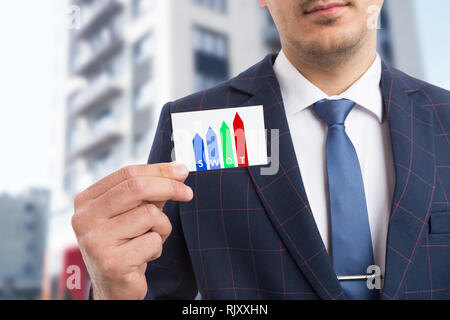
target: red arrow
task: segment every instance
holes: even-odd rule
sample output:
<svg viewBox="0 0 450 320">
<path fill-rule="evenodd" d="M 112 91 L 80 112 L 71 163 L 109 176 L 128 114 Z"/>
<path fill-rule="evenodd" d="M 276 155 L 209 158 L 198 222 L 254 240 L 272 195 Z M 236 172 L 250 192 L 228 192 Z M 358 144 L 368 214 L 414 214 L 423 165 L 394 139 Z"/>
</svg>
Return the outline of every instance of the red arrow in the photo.
<svg viewBox="0 0 450 320">
<path fill-rule="evenodd" d="M 238 113 L 236 113 L 233 123 L 234 134 L 235 138 L 236 151 L 238 166 L 240 167 L 244 167 L 248 166 L 248 159 L 246 143 L 245 131 L 244 124 Z"/>
</svg>

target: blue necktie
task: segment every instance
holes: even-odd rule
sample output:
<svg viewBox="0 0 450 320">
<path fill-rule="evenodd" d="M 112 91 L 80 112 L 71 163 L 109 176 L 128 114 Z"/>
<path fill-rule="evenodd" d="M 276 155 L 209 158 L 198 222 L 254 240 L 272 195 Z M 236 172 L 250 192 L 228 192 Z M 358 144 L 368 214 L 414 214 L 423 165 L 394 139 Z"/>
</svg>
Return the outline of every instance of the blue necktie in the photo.
<svg viewBox="0 0 450 320">
<path fill-rule="evenodd" d="M 367 268 L 374 263 L 371 237 L 362 175 L 357 155 L 353 145 L 346 133 L 344 123 L 348 115 L 355 105 L 353 101 L 343 99 L 339 100 L 321 100 L 314 105 L 314 110 L 327 125 L 328 129 L 326 144 L 326 162 L 327 166 L 331 223 L 331 247 L 333 267 L 338 276 L 362 275 L 367 274 Z M 376 299 L 378 291 L 369 289 L 365 280 L 359 281 L 340 281 L 348 299 Z"/>
</svg>

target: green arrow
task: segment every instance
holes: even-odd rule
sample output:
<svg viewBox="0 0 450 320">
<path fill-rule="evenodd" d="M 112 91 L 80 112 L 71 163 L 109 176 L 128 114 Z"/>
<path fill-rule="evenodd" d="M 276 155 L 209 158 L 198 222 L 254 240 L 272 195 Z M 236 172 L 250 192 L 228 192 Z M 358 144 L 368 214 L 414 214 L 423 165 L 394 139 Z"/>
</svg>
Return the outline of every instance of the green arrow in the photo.
<svg viewBox="0 0 450 320">
<path fill-rule="evenodd" d="M 225 122 L 223 122 L 221 127 L 220 130 L 222 146 L 223 154 L 223 158 L 224 168 L 230 168 L 235 167 L 234 160 L 234 156 L 232 146 L 231 137 L 229 128 Z"/>
</svg>

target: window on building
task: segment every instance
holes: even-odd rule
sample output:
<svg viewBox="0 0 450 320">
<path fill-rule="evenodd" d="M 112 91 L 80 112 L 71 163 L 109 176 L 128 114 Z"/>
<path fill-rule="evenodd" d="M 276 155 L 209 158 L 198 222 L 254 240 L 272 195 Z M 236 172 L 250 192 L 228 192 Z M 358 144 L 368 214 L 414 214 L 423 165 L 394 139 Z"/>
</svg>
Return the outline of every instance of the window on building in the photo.
<svg viewBox="0 0 450 320">
<path fill-rule="evenodd" d="M 77 147 L 77 143 L 79 143 L 78 137 L 78 133 L 76 124 L 74 123 L 74 119 L 67 118 L 66 137 L 66 141 L 67 149 L 68 151 L 72 151 Z"/>
<path fill-rule="evenodd" d="M 28 213 L 34 213 L 36 211 L 36 207 L 35 205 L 31 203 L 27 203 L 25 206 L 25 211 Z"/>
<path fill-rule="evenodd" d="M 264 25 L 264 31 L 262 35 L 262 36 L 264 43 L 267 47 L 270 52 L 279 52 L 281 48 L 281 45 L 279 33 L 271 15 L 268 9 L 266 7 L 265 9 L 266 22 Z"/>
<path fill-rule="evenodd" d="M 133 4 L 132 6 L 133 10 L 133 14 L 135 17 L 139 16 L 144 13 L 151 9 L 154 5 L 156 0 L 133 0 Z"/>
<path fill-rule="evenodd" d="M 24 227 L 27 232 L 34 232 L 36 229 L 36 225 L 34 223 L 28 222 L 29 223 L 25 223 Z"/>
<path fill-rule="evenodd" d="M 102 67 L 95 70 L 96 71 L 89 74 L 84 78 L 87 80 L 88 84 L 87 88 L 83 91 L 81 91 L 81 95 L 87 93 L 92 92 L 97 84 L 102 83 L 106 81 L 114 81 L 120 74 L 123 68 L 123 55 L 118 55 L 112 59 L 101 66 Z"/>
<path fill-rule="evenodd" d="M 206 74 L 201 73 L 197 73 L 195 76 L 195 81 L 194 86 L 195 84 L 195 90 L 198 91 L 204 90 L 208 88 L 210 88 L 216 85 L 221 82 L 226 81 L 226 79 L 222 77 L 214 76 L 210 76 Z"/>
<path fill-rule="evenodd" d="M 155 85 L 151 73 L 152 55 L 154 51 L 154 43 L 152 34 L 148 34 L 138 39 L 133 48 L 133 62 L 135 66 L 135 72 L 133 82 L 133 104 L 135 111 L 149 106 L 154 102 L 155 96 Z"/>
<path fill-rule="evenodd" d="M 227 0 L 194 0 L 194 2 L 201 5 L 206 6 L 212 9 L 222 12 L 226 12 L 227 8 Z"/>
<path fill-rule="evenodd" d="M 381 27 L 378 31 L 377 45 L 377 49 L 383 59 L 384 60 L 390 63 L 393 63 L 393 58 L 392 41 L 390 33 L 390 29 L 389 18 L 387 12 L 385 8 L 383 8 L 380 15 L 380 21 Z"/>
<path fill-rule="evenodd" d="M 31 242 L 26 245 L 26 249 L 28 253 L 32 253 L 36 252 L 36 244 L 33 242 Z"/>
<path fill-rule="evenodd" d="M 227 37 L 216 32 L 211 31 L 201 27 L 194 27 L 194 48 L 196 52 L 201 52 L 219 58 L 226 59 L 228 58 Z"/>
<path fill-rule="evenodd" d="M 229 75 L 228 40 L 226 36 L 216 32 L 208 30 L 202 27 L 194 27 L 194 42 L 195 76 L 195 90 L 199 91 L 206 89 L 226 80 Z"/>
<path fill-rule="evenodd" d="M 136 110 L 140 110 L 146 107 L 148 107 L 154 102 L 155 98 L 155 93 L 154 82 L 152 81 L 148 81 L 144 83 L 139 85 L 135 86 L 133 94 L 133 101 L 134 109 Z"/>
<path fill-rule="evenodd" d="M 104 25 L 93 33 L 88 35 L 85 39 L 73 39 L 74 52 L 75 56 L 72 64 L 73 64 L 76 69 L 80 64 L 82 64 L 91 57 L 106 49 L 111 45 L 112 45 L 118 40 L 124 26 L 124 15 L 117 15 Z"/>
<path fill-rule="evenodd" d="M 23 267 L 23 271 L 22 269 L 24 275 L 29 276 L 34 275 L 36 270 L 34 266 L 30 263 L 26 263 Z"/>
<path fill-rule="evenodd" d="M 95 136 L 100 136 L 105 133 L 108 132 L 115 127 L 117 120 L 115 112 L 115 104 L 111 104 L 102 108 L 98 111 L 88 117 L 88 127 L 91 134 Z"/>
<path fill-rule="evenodd" d="M 148 58 L 153 54 L 154 49 L 153 36 L 149 34 L 147 34 L 139 39 L 136 43 L 133 48 L 133 56 L 134 64 L 136 65 Z"/>
<path fill-rule="evenodd" d="M 147 156 L 151 146 L 151 138 L 149 130 L 148 132 L 136 134 L 134 137 L 134 153 L 137 158 Z"/>
<path fill-rule="evenodd" d="M 114 170 L 114 165 L 115 159 L 112 150 L 109 149 L 102 152 L 96 156 L 88 160 L 88 169 L 93 179 L 97 180 L 105 176 L 110 173 Z"/>
<path fill-rule="evenodd" d="M 76 111 L 77 107 L 77 103 L 79 96 L 81 92 L 80 89 L 72 94 L 67 98 L 67 104 L 69 113 Z"/>
<path fill-rule="evenodd" d="M 72 172 L 66 172 L 64 175 L 63 182 L 64 186 L 64 190 L 67 192 L 69 192 L 73 190 L 74 184 L 74 176 Z"/>
<path fill-rule="evenodd" d="M 95 126 L 95 125 L 103 120 L 107 119 L 112 116 L 112 108 L 110 107 L 106 107 L 108 108 L 104 108 L 90 117 L 89 122 L 91 126 Z"/>
</svg>

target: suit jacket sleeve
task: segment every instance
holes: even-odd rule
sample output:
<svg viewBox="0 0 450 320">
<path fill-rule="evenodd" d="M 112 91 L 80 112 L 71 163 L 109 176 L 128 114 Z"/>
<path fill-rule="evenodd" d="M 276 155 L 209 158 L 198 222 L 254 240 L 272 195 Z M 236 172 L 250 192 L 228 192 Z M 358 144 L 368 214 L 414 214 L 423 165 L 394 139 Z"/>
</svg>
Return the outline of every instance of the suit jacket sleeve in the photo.
<svg viewBox="0 0 450 320">
<path fill-rule="evenodd" d="M 164 244 L 162 254 L 160 258 L 154 261 L 148 263 L 146 273 L 148 288 L 146 299 L 194 299 L 198 292 L 194 275 L 189 255 L 184 238 L 183 231 L 181 226 L 179 210 L 179 203 L 174 201 L 168 201 L 163 210 L 170 220 L 172 224 L 172 232 Z M 173 148 L 171 119 L 170 114 L 170 109 L 173 104 L 169 102 L 163 107 L 154 140 L 148 160 L 148 164 L 172 161 L 171 155 Z"/>
</svg>

